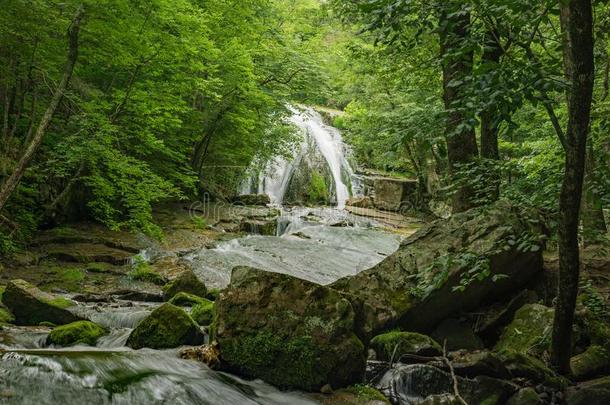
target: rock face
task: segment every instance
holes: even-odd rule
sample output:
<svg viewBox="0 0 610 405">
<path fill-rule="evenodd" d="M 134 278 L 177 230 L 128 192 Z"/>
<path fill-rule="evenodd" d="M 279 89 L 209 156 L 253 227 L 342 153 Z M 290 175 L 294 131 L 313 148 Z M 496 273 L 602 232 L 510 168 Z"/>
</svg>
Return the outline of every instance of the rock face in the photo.
<svg viewBox="0 0 610 405">
<path fill-rule="evenodd" d="M 141 321 L 131 333 L 127 341 L 126 345 L 131 348 L 138 349 L 146 347 L 155 349 L 174 348 L 183 345 L 198 345 L 202 344 L 204 340 L 204 336 L 199 327 L 187 313 L 182 309 L 171 304 L 167 303 L 154 310 L 148 317 Z"/>
<path fill-rule="evenodd" d="M 362 380 L 365 369 L 364 345 L 354 333 L 354 311 L 350 303 L 334 290 L 289 276 L 245 267 L 238 267 L 233 270 L 230 287 L 222 292 L 216 304 L 215 337 L 219 344 L 224 368 L 249 377 L 260 378 L 279 387 L 317 391 L 328 383 L 336 389 Z"/>
<path fill-rule="evenodd" d="M 467 311 L 478 307 L 485 302 L 499 299 L 521 288 L 542 270 L 542 230 L 537 215 L 532 212 L 525 212 L 507 202 L 499 202 L 493 206 L 458 214 L 447 220 L 437 221 L 422 229 L 404 241 L 396 252 L 374 267 L 355 276 L 339 280 L 330 286 L 342 292 L 349 298 L 357 313 L 358 335 L 366 339 L 381 331 L 397 327 L 403 330 L 418 331 L 430 331 L 441 321 L 460 311 Z"/>
<path fill-rule="evenodd" d="M 183 292 L 201 297 L 205 297 L 207 293 L 207 289 L 204 283 L 198 279 L 194 273 L 190 270 L 182 273 L 172 281 L 166 284 L 163 288 L 164 299 L 167 301 L 174 297 L 177 293 Z"/>
<path fill-rule="evenodd" d="M 378 177 L 374 179 L 373 184 L 375 194 L 374 201 L 375 208 L 391 211 L 399 211 L 404 203 L 410 203 L 417 189 L 417 180 L 396 179 L 383 177 Z"/>
<path fill-rule="evenodd" d="M 48 336 L 46 341 L 47 345 L 69 346 L 78 344 L 95 345 L 98 339 L 107 333 L 107 330 L 95 323 L 88 321 L 80 321 L 61 326 L 54 329 Z"/>
<path fill-rule="evenodd" d="M 62 325 L 78 321 L 83 319 L 66 309 L 76 304 L 74 302 L 59 296 L 55 296 L 44 292 L 34 286 L 23 280 L 14 280 L 9 282 L 3 295 L 2 299 L 4 303 L 11 311 L 15 318 L 15 323 L 19 325 L 37 325 L 43 322 L 50 322 L 57 325 Z"/>
</svg>

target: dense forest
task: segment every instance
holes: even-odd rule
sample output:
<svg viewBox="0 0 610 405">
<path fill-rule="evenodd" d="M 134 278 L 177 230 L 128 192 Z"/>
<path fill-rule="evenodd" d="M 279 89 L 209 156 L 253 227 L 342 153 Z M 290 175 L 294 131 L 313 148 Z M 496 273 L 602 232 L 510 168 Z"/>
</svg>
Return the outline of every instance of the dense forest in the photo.
<svg viewBox="0 0 610 405">
<path fill-rule="evenodd" d="M 610 401 L 610 72 L 610 4 L 591 0 L 64 0 L 4 0 L 0 12 L 0 294 L 0 358 L 8 377 L 0 376 L 0 400 L 40 404 L 58 397 L 70 404 L 86 399 L 95 403 L 243 403 L 408 404 L 604 404 Z M 31 350 L 43 349 L 64 373 L 95 376 L 97 383 L 67 382 L 29 394 L 18 375 L 27 368 L 42 387 L 54 385 Z M 158 349 L 151 356 L 127 357 L 94 367 L 87 356 L 70 361 L 64 347 L 88 345 L 101 353 L 127 347 Z M 171 356 L 160 350 L 192 345 Z M 167 384 L 154 395 L 154 377 Z"/>
</svg>

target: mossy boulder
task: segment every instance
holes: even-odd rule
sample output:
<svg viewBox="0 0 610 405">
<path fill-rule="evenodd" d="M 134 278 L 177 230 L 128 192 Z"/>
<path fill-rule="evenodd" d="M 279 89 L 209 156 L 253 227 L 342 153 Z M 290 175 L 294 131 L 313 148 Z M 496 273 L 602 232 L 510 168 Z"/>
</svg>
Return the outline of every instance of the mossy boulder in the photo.
<svg viewBox="0 0 610 405">
<path fill-rule="evenodd" d="M 80 344 L 94 346 L 99 338 L 107 333 L 107 330 L 103 327 L 93 322 L 87 321 L 79 321 L 69 324 L 57 327 L 49 334 L 46 341 L 47 345 L 70 346 Z"/>
<path fill-rule="evenodd" d="M 523 210 L 503 200 L 491 206 L 480 208 L 457 214 L 448 219 L 436 221 L 423 228 L 402 242 L 398 250 L 376 266 L 357 275 L 343 278 L 329 286 L 344 292 L 356 310 L 360 336 L 369 338 L 380 332 L 395 327 L 405 330 L 420 332 L 430 332 L 442 321 L 458 313 L 476 309 L 484 303 L 508 297 L 521 290 L 534 278 L 542 272 L 542 257 L 544 230 L 537 212 Z M 471 271 L 476 268 L 481 269 L 478 273 Z"/>
<path fill-rule="evenodd" d="M 428 336 L 411 332 L 394 331 L 379 335 L 373 338 L 370 343 L 370 347 L 374 350 L 378 360 L 389 361 L 393 359 L 396 363 L 404 356 L 410 354 L 424 356 L 436 356 L 442 354 L 442 348 L 438 343 Z"/>
<path fill-rule="evenodd" d="M 524 306 L 516 312 L 513 320 L 505 329 L 495 347 L 496 350 L 506 350 L 533 355 L 538 357 L 550 350 L 551 337 L 553 325 L 554 309 L 538 304 L 529 304 Z"/>
<path fill-rule="evenodd" d="M 182 273 L 173 280 L 166 284 L 163 288 L 164 299 L 168 301 L 180 292 L 188 293 L 200 297 L 206 297 L 207 293 L 207 289 L 204 283 L 198 279 L 196 275 L 190 270 Z"/>
<path fill-rule="evenodd" d="M 293 277 L 246 267 L 233 268 L 230 287 L 222 292 L 216 304 L 215 320 L 212 326 L 220 347 L 224 369 L 247 377 L 260 378 L 278 387 L 316 391 L 328 383 L 335 389 L 362 381 L 366 364 L 364 345 L 354 333 L 355 314 L 350 302 L 332 289 Z"/>
<path fill-rule="evenodd" d="M 604 373 L 610 372 L 610 351 L 605 347 L 597 345 L 590 345 L 584 352 L 572 357 L 570 363 L 573 377 L 577 380 L 581 380 L 597 376 Z"/>
<path fill-rule="evenodd" d="M 179 292 L 172 297 L 168 302 L 176 306 L 191 307 L 200 304 L 208 304 L 212 302 L 208 300 L 199 296 L 183 292 Z"/>
<path fill-rule="evenodd" d="M 528 387 L 520 390 L 514 395 L 509 400 L 505 405 L 541 405 L 542 401 L 536 390 L 530 387 Z"/>
<path fill-rule="evenodd" d="M 203 326 L 207 326 L 211 324 L 213 320 L 215 304 L 210 301 L 198 304 L 193 307 L 191 312 L 191 316 L 199 325 Z"/>
<path fill-rule="evenodd" d="M 610 373 L 610 325 L 589 314 L 584 317 L 584 321 L 582 327 L 584 335 L 590 344 L 585 351 L 572 357 L 571 362 L 572 373 L 574 378 L 579 381 Z"/>
<path fill-rule="evenodd" d="M 50 294 L 42 291 L 26 281 L 18 279 L 9 282 L 3 295 L 3 301 L 13 314 L 15 318 L 15 323 L 19 325 L 38 325 L 42 322 L 47 321 L 57 325 L 61 325 L 83 320 L 83 318 L 71 312 L 69 308 L 77 304 L 76 303 L 63 297 Z"/>
<path fill-rule="evenodd" d="M 524 353 L 506 350 L 497 353 L 512 378 L 519 378 L 526 379 L 535 383 L 539 383 L 550 387 L 559 388 L 565 387 L 570 383 L 566 379 L 556 374 L 540 360 Z"/>
<path fill-rule="evenodd" d="M 146 347 L 154 349 L 174 348 L 183 345 L 198 345 L 202 344 L 204 340 L 204 336 L 199 327 L 187 313 L 182 309 L 172 304 L 166 303 L 157 308 L 146 318 L 139 323 L 129 336 L 126 345 L 131 348 L 138 349 Z"/>
</svg>

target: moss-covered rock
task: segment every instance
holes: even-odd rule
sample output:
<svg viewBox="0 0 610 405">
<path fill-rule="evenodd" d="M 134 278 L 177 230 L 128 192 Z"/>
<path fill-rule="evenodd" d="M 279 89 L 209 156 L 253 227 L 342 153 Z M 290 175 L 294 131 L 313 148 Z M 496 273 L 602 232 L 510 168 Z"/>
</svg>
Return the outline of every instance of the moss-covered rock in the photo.
<svg viewBox="0 0 610 405">
<path fill-rule="evenodd" d="M 166 284 L 163 288 L 164 299 L 168 301 L 177 294 L 181 292 L 189 293 L 190 294 L 201 297 L 206 297 L 207 289 L 204 283 L 198 279 L 196 275 L 190 270 L 182 273 L 172 281 Z"/>
<path fill-rule="evenodd" d="M 554 309 L 538 304 L 527 304 L 517 311 L 513 320 L 506 328 L 496 345 L 495 349 L 500 351 L 506 350 L 533 355 L 538 357 L 550 350 L 551 337 L 553 325 Z"/>
<path fill-rule="evenodd" d="M 420 230 L 404 241 L 396 252 L 374 267 L 355 276 L 345 277 L 329 286 L 346 293 L 357 313 L 360 336 L 372 337 L 376 334 L 393 327 L 414 331 L 429 331 L 434 329 L 441 321 L 461 312 L 475 309 L 485 302 L 508 296 L 521 289 L 542 271 L 542 260 L 543 230 L 537 213 L 525 211 L 505 201 L 501 201 L 490 207 L 481 208 L 454 215 L 450 219 L 436 221 Z M 472 274 L 474 268 L 480 269 L 480 273 Z"/>
<path fill-rule="evenodd" d="M 207 326 L 211 324 L 213 320 L 214 313 L 214 309 L 215 305 L 214 302 L 209 301 L 197 304 L 193 307 L 191 312 L 191 316 L 199 325 L 203 326 Z"/>
<path fill-rule="evenodd" d="M 370 343 L 370 347 L 375 351 L 378 360 L 389 361 L 393 359 L 396 362 L 405 355 L 410 354 L 425 356 L 434 356 L 442 354 L 442 349 L 438 343 L 428 336 L 417 333 L 394 331 L 379 335 L 373 338 Z"/>
<path fill-rule="evenodd" d="M 590 345 L 584 352 L 572 357 L 570 362 L 573 376 L 575 380 L 581 380 L 599 375 L 605 373 L 610 372 L 610 352 L 604 347 L 597 345 Z"/>
<path fill-rule="evenodd" d="M 168 302 L 172 304 L 177 306 L 190 307 L 201 304 L 208 304 L 212 302 L 208 300 L 199 296 L 183 292 L 179 292 L 172 297 Z"/>
<path fill-rule="evenodd" d="M 562 388 L 568 385 L 569 381 L 562 377 L 556 374 L 541 361 L 531 356 L 518 352 L 505 350 L 498 353 L 508 371 L 513 378 L 523 378 L 533 382 L 556 388 Z"/>
<path fill-rule="evenodd" d="M 163 286 L 167 283 L 167 279 L 160 274 L 156 271 L 147 263 L 143 262 L 137 264 L 133 270 L 128 273 L 129 278 L 133 280 L 138 281 L 148 282 L 159 286 Z"/>
<path fill-rule="evenodd" d="M 206 297 L 208 300 L 215 301 L 217 300 L 221 292 L 221 290 L 217 288 L 211 288 L 213 289 L 209 289 L 206 295 Z"/>
<path fill-rule="evenodd" d="M 0 303 L 0 326 L 4 325 L 5 324 L 13 323 L 15 319 L 11 312 L 5 307 Z"/>
<path fill-rule="evenodd" d="M 23 280 L 14 280 L 9 282 L 3 295 L 3 302 L 11 311 L 15 317 L 15 323 L 19 325 L 37 325 L 45 321 L 51 322 L 58 325 L 66 324 L 78 321 L 84 319 L 70 311 L 68 308 L 75 305 L 74 302 L 63 297 L 45 293 L 29 283 Z"/>
<path fill-rule="evenodd" d="M 94 346 L 99 338 L 107 333 L 107 330 L 103 327 L 93 322 L 87 321 L 79 321 L 69 324 L 57 327 L 49 334 L 46 341 L 47 345 L 68 346 L 82 344 Z"/>
<path fill-rule="evenodd" d="M 199 327 L 187 313 L 182 309 L 172 304 L 166 303 L 155 309 L 148 317 L 141 321 L 131 333 L 127 341 L 126 345 L 131 348 L 138 349 L 146 347 L 155 349 L 174 348 L 183 345 L 197 345 L 202 344 L 204 340 L 204 336 Z"/>
<path fill-rule="evenodd" d="M 365 370 L 365 348 L 354 332 L 354 312 L 350 302 L 332 289 L 289 276 L 245 267 L 238 267 L 233 270 L 230 287 L 223 291 L 216 305 L 216 313 L 213 328 L 220 348 L 225 369 L 249 377 L 260 378 L 279 387 L 316 391 L 328 383 L 335 389 L 361 381 Z"/>
<path fill-rule="evenodd" d="M 610 373 L 610 324 L 599 320 L 593 317 L 590 317 L 584 321 L 584 332 L 590 343 L 584 352 L 576 355 L 571 358 L 571 365 L 573 377 L 578 381 L 603 375 Z"/>
<path fill-rule="evenodd" d="M 509 400 L 505 405 L 538 405 L 542 404 L 541 399 L 536 390 L 530 387 L 528 387 L 520 390 L 514 395 Z"/>
</svg>

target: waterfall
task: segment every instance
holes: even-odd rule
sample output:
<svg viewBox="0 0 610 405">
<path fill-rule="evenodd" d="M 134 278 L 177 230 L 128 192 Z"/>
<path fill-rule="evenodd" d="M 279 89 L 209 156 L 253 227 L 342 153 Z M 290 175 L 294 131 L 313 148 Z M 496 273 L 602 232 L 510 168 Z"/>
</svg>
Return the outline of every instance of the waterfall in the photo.
<svg viewBox="0 0 610 405">
<path fill-rule="evenodd" d="M 292 156 L 288 159 L 281 157 L 274 159 L 260 177 L 257 185 L 255 180 L 251 178 L 242 186 L 241 194 L 256 193 L 269 195 L 273 204 L 281 205 L 297 168 L 302 160 L 308 158 L 310 140 L 315 141 L 315 147 L 327 164 L 332 178 L 332 185 L 337 207 L 344 208 L 346 202 L 350 196 L 350 187 L 345 183 L 347 179 L 350 183 L 353 176 L 353 172 L 346 157 L 346 146 L 343 142 L 339 129 L 324 124 L 322 116 L 311 107 L 304 107 L 300 109 L 289 107 L 292 114 L 289 121 L 300 129 L 302 137 L 301 141 L 294 151 Z"/>
</svg>

